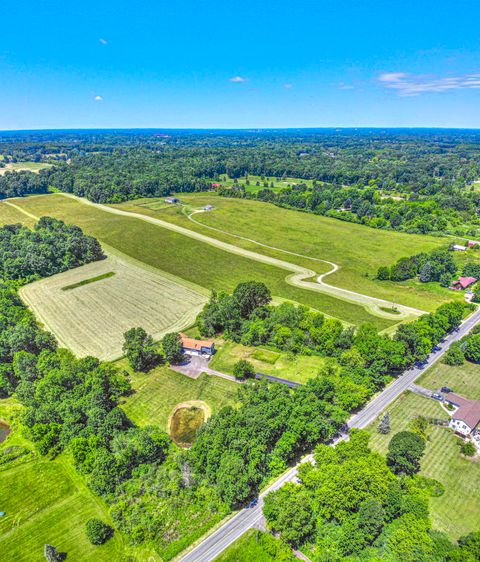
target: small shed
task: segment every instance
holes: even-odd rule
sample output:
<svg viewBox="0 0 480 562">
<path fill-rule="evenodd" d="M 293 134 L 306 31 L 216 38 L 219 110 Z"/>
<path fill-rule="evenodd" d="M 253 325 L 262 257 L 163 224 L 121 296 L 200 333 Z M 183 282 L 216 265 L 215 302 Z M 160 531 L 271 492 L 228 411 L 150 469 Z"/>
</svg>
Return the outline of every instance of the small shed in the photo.
<svg viewBox="0 0 480 562">
<path fill-rule="evenodd" d="M 213 205 L 209 204 L 210 205 L 206 205 L 204 208 L 204 211 L 210 211 L 214 209 Z"/>
<path fill-rule="evenodd" d="M 454 251 L 466 251 L 467 249 L 467 247 L 463 245 L 455 244 L 453 244 L 451 248 Z"/>
<path fill-rule="evenodd" d="M 179 203 L 180 201 L 178 198 L 174 197 L 167 197 L 166 199 L 165 197 L 165 202 L 168 203 L 172 204 Z"/>
</svg>

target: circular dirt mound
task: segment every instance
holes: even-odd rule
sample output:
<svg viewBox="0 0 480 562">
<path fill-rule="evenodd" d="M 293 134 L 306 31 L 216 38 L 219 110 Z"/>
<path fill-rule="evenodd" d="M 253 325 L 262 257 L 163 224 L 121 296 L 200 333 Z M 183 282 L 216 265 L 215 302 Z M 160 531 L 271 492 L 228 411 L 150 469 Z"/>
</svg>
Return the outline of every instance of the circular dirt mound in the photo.
<svg viewBox="0 0 480 562">
<path fill-rule="evenodd" d="M 169 418 L 168 426 L 168 430 L 171 437 L 176 444 L 182 447 L 187 448 L 191 446 L 195 440 L 196 434 L 199 429 L 211 415 L 211 411 L 208 405 L 202 401 L 189 401 L 177 405 Z"/>
</svg>

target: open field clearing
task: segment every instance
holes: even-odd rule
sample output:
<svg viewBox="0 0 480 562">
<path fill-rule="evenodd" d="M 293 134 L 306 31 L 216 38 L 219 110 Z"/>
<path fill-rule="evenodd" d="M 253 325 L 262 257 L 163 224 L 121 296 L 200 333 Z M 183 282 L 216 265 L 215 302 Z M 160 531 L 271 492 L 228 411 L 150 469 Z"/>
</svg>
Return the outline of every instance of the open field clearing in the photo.
<svg viewBox="0 0 480 562">
<path fill-rule="evenodd" d="M 217 352 L 210 362 L 210 368 L 233 375 L 233 368 L 236 362 L 241 359 L 245 359 L 252 363 L 257 371 L 266 374 L 290 380 L 304 384 L 308 379 L 316 376 L 320 368 L 325 365 L 326 359 L 318 356 L 305 356 L 303 355 L 295 356 L 291 361 L 285 352 L 277 352 L 266 349 L 245 346 L 231 342 L 226 342 L 219 346 Z"/>
<path fill-rule="evenodd" d="M 444 386 L 449 386 L 457 393 L 471 399 L 480 400 L 480 365 L 466 361 L 460 366 L 451 366 L 438 362 L 415 382 L 420 385 L 431 390 L 437 391 Z"/>
<path fill-rule="evenodd" d="M 245 177 L 239 177 L 236 184 L 234 184 L 234 180 L 225 175 L 221 175 L 220 183 L 226 187 L 230 187 L 234 185 L 244 186 L 247 192 L 255 193 L 266 188 L 264 182 L 266 181 L 270 190 L 277 191 L 292 186 L 303 184 L 311 188 L 313 184 L 312 180 L 304 180 L 299 178 L 287 177 L 279 180 L 275 177 L 271 177 L 265 178 L 263 182 L 260 176 L 253 175 L 249 175 L 248 180 L 248 185 Z"/>
<path fill-rule="evenodd" d="M 480 505 L 478 501 L 478 491 L 480 487 L 480 462 L 461 457 L 459 445 L 461 440 L 449 429 L 431 425 L 425 454 L 421 462 L 421 474 L 436 479 L 445 486 L 445 494 L 430 499 L 430 509 L 433 528 L 447 532 L 453 540 L 460 536 L 479 529 L 480 517 Z M 430 417 L 448 419 L 448 415 L 436 401 L 408 392 L 401 396 L 390 408 L 391 432 L 387 435 L 379 434 L 376 429 L 378 419 L 369 428 L 372 435 L 370 443 L 373 449 L 385 454 L 390 440 L 394 434 L 407 428 L 409 422 L 415 417 L 420 415 Z"/>
<path fill-rule="evenodd" d="M 59 551 L 67 553 L 67 559 L 81 562 L 93 560 L 103 562 L 126 560 L 129 554 L 139 555 L 138 560 L 146 560 L 152 555 L 151 562 L 160 560 L 148 549 L 136 549 L 125 544 L 123 535 L 117 531 L 110 541 L 101 546 L 92 546 L 85 535 L 84 526 L 88 519 L 95 517 L 111 523 L 107 507 L 102 500 L 92 494 L 65 454 L 61 455 L 52 461 L 41 459 L 33 451 L 11 464 L 0 466 L 0 507 L 7 515 L 0 520 L 0 557 L 3 562 L 41 562 L 45 560 L 43 550 L 46 543 L 55 545 Z M 22 446 L 32 451 L 33 445 L 21 436 L 15 420 L 22 408 L 12 399 L 0 400 L 0 418 L 12 424 L 12 432 L 0 448 Z"/>
<path fill-rule="evenodd" d="M 294 262 L 283 262 L 285 269 L 241 255 L 240 245 L 234 247 L 236 253 L 217 247 L 218 241 L 210 237 L 212 244 L 162 226 L 131 216 L 112 214 L 92 205 L 61 195 L 47 195 L 14 200 L 15 204 L 24 211 L 37 216 L 50 215 L 78 225 L 87 233 L 97 237 L 101 242 L 125 254 L 170 274 L 208 290 L 213 289 L 231 291 L 240 282 L 253 279 L 267 283 L 273 295 L 301 303 L 352 324 L 370 321 L 382 330 L 397 323 L 401 318 L 378 311 L 378 316 L 367 312 L 364 305 L 355 304 L 316 290 L 307 289 L 293 285 L 286 280 L 295 269 Z M 263 255 L 259 259 L 276 264 L 280 262 Z M 296 267 L 303 277 L 305 269 Z M 288 265 L 290 274 L 284 272 Z M 319 285 L 312 280 L 311 285 Z"/>
<path fill-rule="evenodd" d="M 7 163 L 4 167 L 0 167 L 0 175 L 4 175 L 7 171 L 29 171 L 37 173 L 42 169 L 50 168 L 52 165 L 47 163 L 25 162 L 19 162 L 15 163 Z"/>
<path fill-rule="evenodd" d="M 324 282 L 334 286 L 359 292 L 389 301 L 427 310 L 432 310 L 442 303 L 458 296 L 436 284 L 430 283 L 423 284 L 412 281 L 398 283 L 375 280 L 377 270 L 380 265 L 391 265 L 402 257 L 448 245 L 451 239 L 407 234 L 391 231 L 379 230 L 338 220 L 281 208 L 270 204 L 256 201 L 223 198 L 213 194 L 179 194 L 184 207 L 174 206 L 157 210 L 150 208 L 144 199 L 137 203 L 124 203 L 116 207 L 146 214 L 174 222 L 208 235 L 252 249 L 252 243 L 235 237 L 240 236 L 308 257 L 303 259 L 289 254 L 286 259 L 305 267 L 316 268 L 318 262 L 308 258 L 331 261 L 340 266 L 338 270 L 323 278 Z M 196 209 L 201 209 L 209 203 L 215 207 L 213 211 L 193 214 L 189 220 L 188 215 Z M 256 251 L 265 252 L 265 248 L 257 246 Z"/>
<path fill-rule="evenodd" d="M 156 339 L 160 339 L 165 333 L 182 329 L 192 323 L 207 299 L 204 295 L 171 279 L 154 270 L 145 268 L 114 255 L 109 255 L 107 259 L 82 266 L 27 285 L 20 290 L 21 297 L 32 309 L 41 322 L 54 334 L 62 345 L 70 349 L 78 356 L 92 355 L 109 361 L 122 355 L 123 333 L 132 327 L 141 326 Z"/>
<path fill-rule="evenodd" d="M 122 407 L 130 418 L 137 424 L 142 426 L 156 424 L 166 431 L 169 432 L 169 418 L 179 404 L 195 401 L 202 401 L 209 407 L 212 413 L 218 412 L 223 406 L 235 404 L 235 397 L 239 387 L 237 383 L 214 376 L 203 374 L 198 379 L 193 379 L 162 366 L 156 368 L 148 373 L 131 373 L 131 381 L 134 393 L 125 400 Z M 126 362 L 122 359 L 117 365 L 127 367 Z"/>
<path fill-rule="evenodd" d="M 0 227 L 9 224 L 14 224 L 21 223 L 29 227 L 33 227 L 36 221 L 35 219 L 26 215 L 7 202 L 5 201 L 0 201 Z"/>
</svg>

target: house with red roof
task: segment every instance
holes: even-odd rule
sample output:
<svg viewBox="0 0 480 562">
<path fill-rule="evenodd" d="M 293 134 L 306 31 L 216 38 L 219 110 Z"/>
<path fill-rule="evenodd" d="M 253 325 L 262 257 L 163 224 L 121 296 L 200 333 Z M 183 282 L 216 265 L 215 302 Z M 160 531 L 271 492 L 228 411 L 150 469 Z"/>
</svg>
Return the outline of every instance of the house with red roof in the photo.
<svg viewBox="0 0 480 562">
<path fill-rule="evenodd" d="M 475 445 L 480 449 L 480 400 L 471 400 L 450 391 L 444 398 L 444 403 L 454 408 L 451 414 L 451 418 L 449 425 L 456 433 L 465 438 L 471 438 Z"/>
<path fill-rule="evenodd" d="M 185 333 L 180 333 L 181 342 L 182 348 L 183 353 L 190 355 L 207 355 L 211 356 L 215 353 L 215 349 L 214 342 L 209 340 L 200 340 L 188 337 Z"/>
<path fill-rule="evenodd" d="M 452 282 L 452 284 L 450 287 L 451 290 L 464 290 L 471 285 L 477 282 L 477 278 L 471 277 L 461 277 L 457 280 Z"/>
</svg>

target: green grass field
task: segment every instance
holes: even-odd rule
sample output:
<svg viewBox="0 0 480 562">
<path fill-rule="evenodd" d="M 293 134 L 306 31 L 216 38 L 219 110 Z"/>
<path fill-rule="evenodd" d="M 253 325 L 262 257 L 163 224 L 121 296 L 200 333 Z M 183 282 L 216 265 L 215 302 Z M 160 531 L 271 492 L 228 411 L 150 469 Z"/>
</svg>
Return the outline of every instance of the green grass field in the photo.
<svg viewBox="0 0 480 562">
<path fill-rule="evenodd" d="M 304 383 L 310 378 L 314 377 L 325 363 L 326 359 L 318 356 L 305 356 L 301 355 L 297 356 L 292 360 L 289 359 L 287 353 L 277 352 L 261 348 L 249 347 L 231 342 L 226 342 L 219 346 L 217 352 L 210 362 L 210 366 L 215 369 L 229 374 L 233 374 L 233 368 L 235 363 L 240 359 L 245 359 L 251 362 L 257 371 L 270 375 L 288 379 L 295 382 Z"/>
<path fill-rule="evenodd" d="M 447 386 L 451 388 L 456 392 L 468 398 L 473 399 L 480 400 L 480 365 L 465 361 L 463 365 L 454 367 L 438 362 L 415 382 L 420 385 L 432 390 L 438 391 L 443 386 Z"/>
<path fill-rule="evenodd" d="M 399 258 L 450 244 L 450 239 L 408 234 L 391 231 L 379 230 L 338 220 L 281 208 L 257 201 L 223 198 L 211 193 L 205 194 L 180 194 L 180 198 L 185 207 L 172 206 L 156 210 L 149 209 L 144 199 L 137 204 L 131 202 L 122 204 L 120 208 L 159 217 L 223 240 L 265 253 L 269 252 L 261 247 L 205 227 L 209 226 L 279 248 L 314 258 L 329 260 L 341 266 L 340 270 L 324 279 L 329 284 L 387 300 L 430 311 L 443 302 L 460 297 L 434 283 L 423 284 L 415 281 L 398 283 L 375 280 L 378 266 L 394 264 Z M 318 268 L 319 262 L 284 254 L 283 258 L 313 269 Z M 189 210 L 203 207 L 209 203 L 215 207 L 213 211 L 195 214 L 193 218 L 204 227 L 189 220 L 187 216 Z"/>
<path fill-rule="evenodd" d="M 0 451 L 10 446 L 21 446 L 31 450 L 29 454 L 11 463 L 0 466 L 0 510 L 5 511 L 7 515 L 0 520 L 0 557 L 3 562 L 40 562 L 45 560 L 43 550 L 46 543 L 54 545 L 59 551 L 67 554 L 67 560 L 83 562 L 94 560 L 101 562 L 126 561 L 129 555 L 138 556 L 137 560 L 147 560 L 150 555 L 152 562 L 161 560 L 149 549 L 135 549 L 128 546 L 122 534 L 116 531 L 112 539 L 102 546 L 92 546 L 85 535 L 84 526 L 88 519 L 95 517 L 111 523 L 107 507 L 102 500 L 92 494 L 86 486 L 82 478 L 76 471 L 67 455 L 63 454 L 53 460 L 42 459 L 34 452 L 31 443 L 22 437 L 19 427 L 20 406 L 12 399 L 0 400 L 0 417 L 12 425 L 12 431 L 7 439 L 0 447 Z"/>
<path fill-rule="evenodd" d="M 0 175 L 1 175 L 8 171 L 30 171 L 36 173 L 38 173 L 40 170 L 48 168 L 53 165 L 48 163 L 34 162 L 17 162 L 15 163 L 9 163 L 4 167 L 0 169 Z"/>
<path fill-rule="evenodd" d="M 33 227 L 35 223 L 34 219 L 25 215 L 14 207 L 10 205 L 3 201 L 0 201 L 0 226 L 8 224 L 12 224 L 21 223 L 29 227 Z"/>
<path fill-rule="evenodd" d="M 398 319 L 381 318 L 368 313 L 363 306 L 357 305 L 326 294 L 293 286 L 287 283 L 285 279 L 289 273 L 282 269 L 231 253 L 186 236 L 132 217 L 117 216 L 66 197 L 59 195 L 47 195 L 14 200 L 16 204 L 27 212 L 37 216 L 50 215 L 78 225 L 87 233 L 96 236 L 100 241 L 125 254 L 168 273 L 204 288 L 231 291 L 240 282 L 253 279 L 265 282 L 275 296 L 301 303 L 353 324 L 357 324 L 368 321 L 372 322 L 380 329 L 385 329 L 396 323 Z"/>
<path fill-rule="evenodd" d="M 263 183 L 268 182 L 268 188 L 274 191 L 278 191 L 287 187 L 302 184 L 312 187 L 313 183 L 312 180 L 304 180 L 299 178 L 287 177 L 282 179 L 278 179 L 275 177 L 265 177 L 263 181 L 262 181 L 260 176 L 252 175 L 248 175 L 248 185 L 247 180 L 244 176 L 237 179 L 238 184 L 234 184 L 234 180 L 225 175 L 220 175 L 221 179 L 219 183 L 226 187 L 230 187 L 234 185 L 244 186 L 247 192 L 255 193 L 267 187 Z"/>
<path fill-rule="evenodd" d="M 437 498 L 430 498 L 430 509 L 433 528 L 448 533 L 453 540 L 463 535 L 480 529 L 480 504 L 478 500 L 478 491 L 480 487 L 480 462 L 461 457 L 459 447 L 460 441 L 451 430 L 437 426 L 431 426 L 425 455 L 421 462 L 421 474 L 439 481 L 445 486 L 445 494 Z M 379 434 L 376 429 L 378 419 L 370 427 L 372 448 L 383 454 L 387 453 L 388 443 L 394 434 L 407 428 L 409 421 L 420 415 L 442 419 L 449 418 L 438 402 L 407 392 L 402 395 L 389 409 L 391 422 L 391 432 L 387 435 Z"/>
<path fill-rule="evenodd" d="M 217 412 L 222 406 L 235 404 L 235 398 L 238 388 L 238 384 L 225 379 L 204 374 L 197 379 L 193 379 L 164 367 L 159 367 L 147 373 L 131 373 L 131 381 L 134 393 L 126 399 L 122 406 L 129 417 L 136 423 L 142 426 L 156 424 L 168 432 L 168 419 L 177 404 L 193 400 L 201 400 L 207 403 L 213 413 Z M 121 366 L 125 366 L 125 359 L 116 363 Z"/>
<path fill-rule="evenodd" d="M 215 562 L 276 562 L 279 558 L 276 554 L 281 554 L 277 549 L 282 548 L 282 560 L 286 562 L 293 562 L 297 560 L 293 554 L 288 553 L 287 547 L 276 544 L 277 540 L 272 536 L 253 529 L 248 531 L 230 546 L 219 556 L 215 558 Z"/>
</svg>

